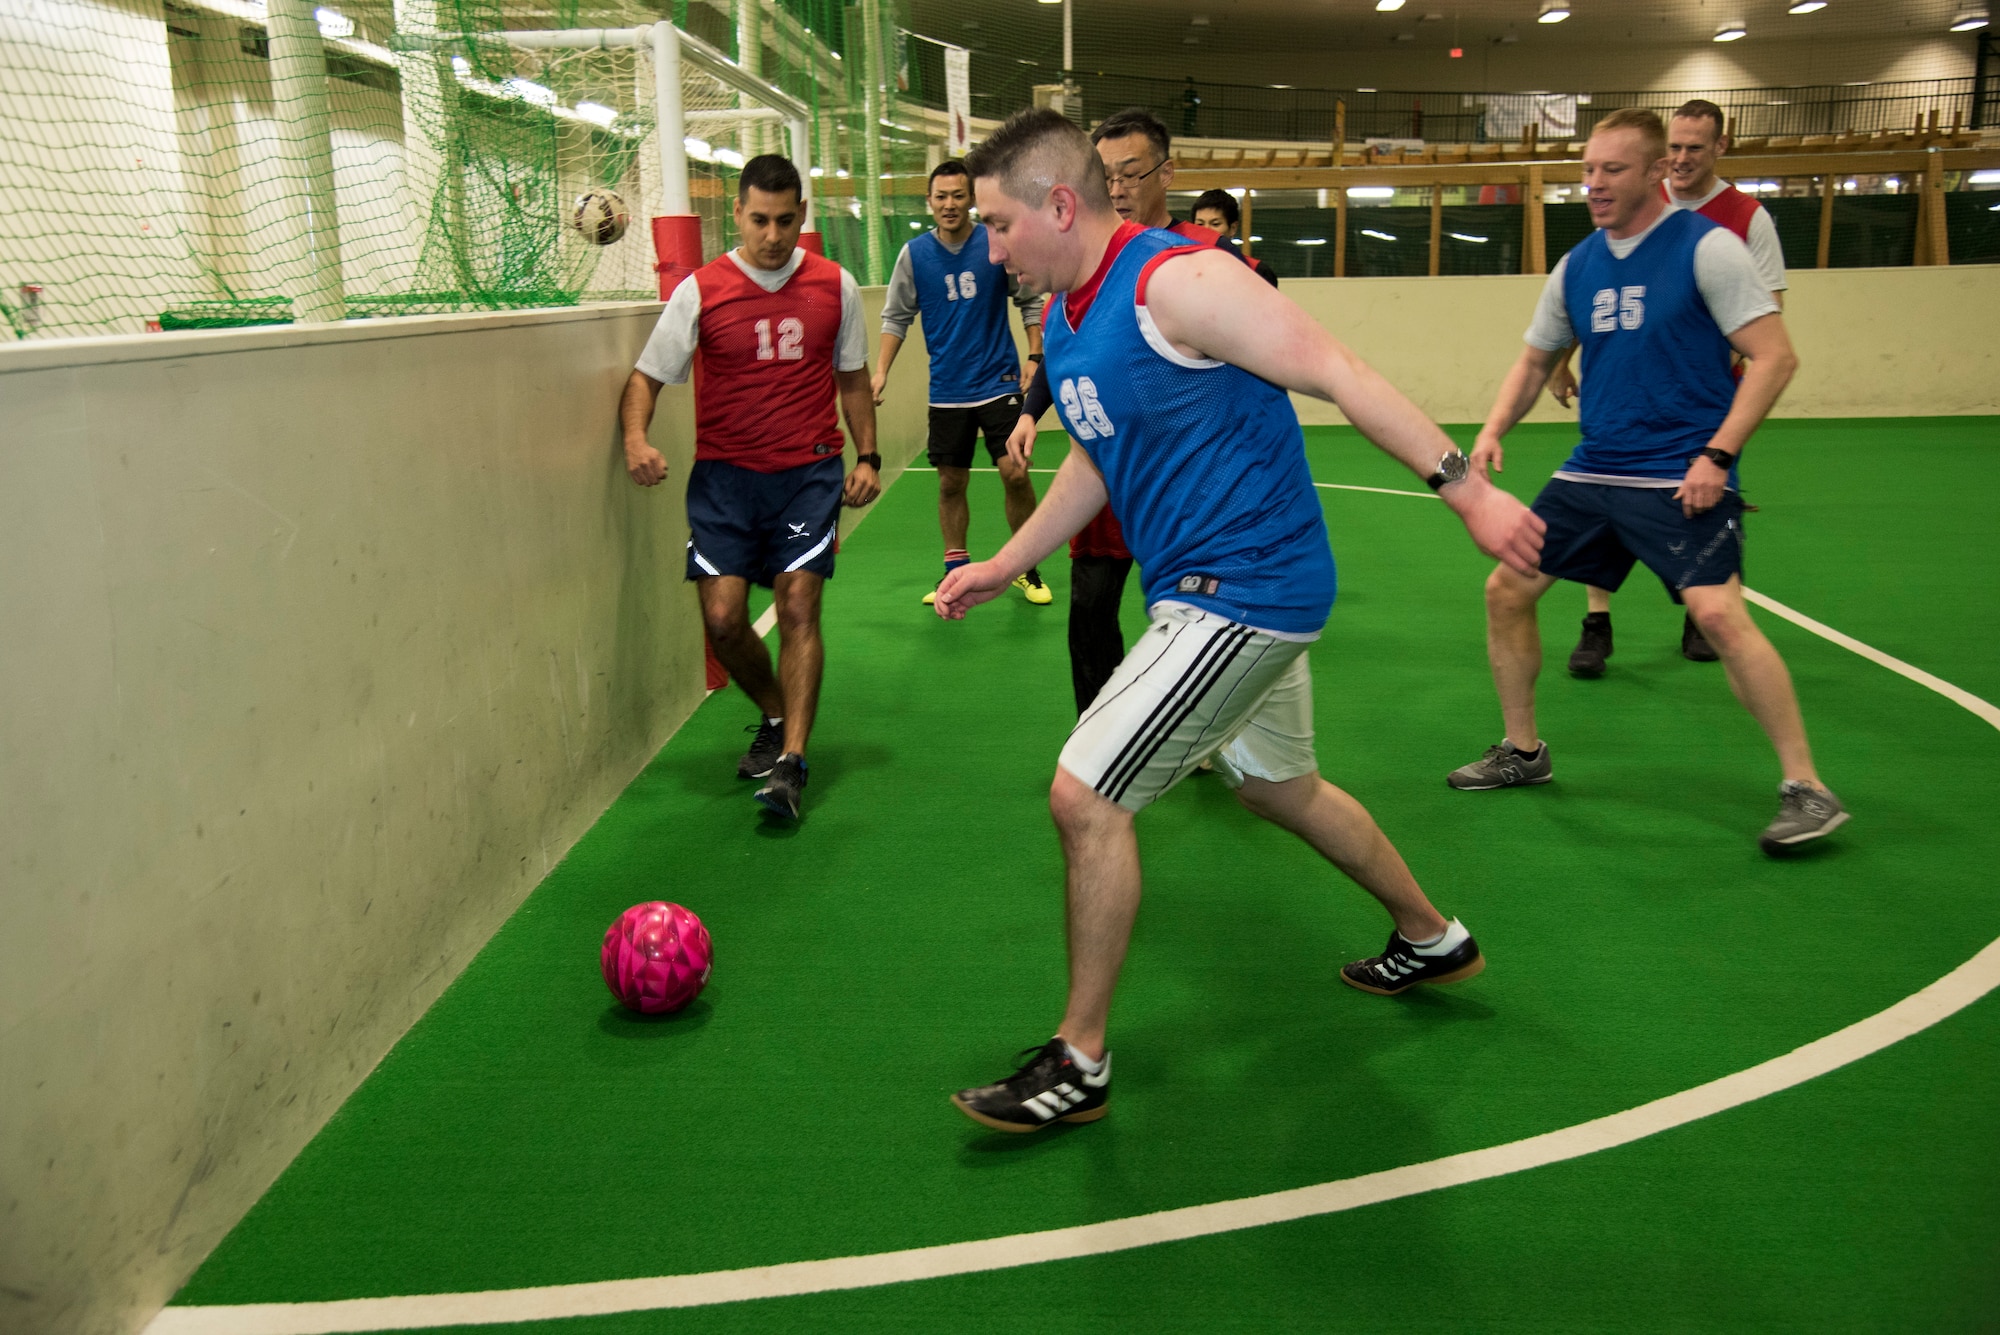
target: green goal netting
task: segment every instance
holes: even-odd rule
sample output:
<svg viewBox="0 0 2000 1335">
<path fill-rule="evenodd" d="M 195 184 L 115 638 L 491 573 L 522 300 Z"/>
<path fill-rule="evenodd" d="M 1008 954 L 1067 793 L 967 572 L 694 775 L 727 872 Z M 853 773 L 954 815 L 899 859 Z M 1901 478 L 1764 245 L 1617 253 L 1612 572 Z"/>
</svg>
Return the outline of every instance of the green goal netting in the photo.
<svg viewBox="0 0 2000 1335">
<path fill-rule="evenodd" d="M 685 39 L 678 72 L 688 210 L 700 218 L 704 255 L 724 249 L 737 168 L 756 152 L 805 150 L 824 248 L 866 281 L 881 281 L 921 203 L 906 185 L 941 154 L 944 118 L 908 95 L 910 44 L 895 0 L 671 0 L 660 10 L 618 0 L 557 0 L 553 7 L 455 0 L 13 0 L 0 14 L 0 321 L 14 337 L 69 336 L 553 305 L 658 294 L 650 217 L 663 211 L 659 92 L 649 26 L 665 20 Z M 616 243 L 595 245 L 570 224 L 579 198 L 605 188 L 624 200 L 632 225 Z"/>
</svg>

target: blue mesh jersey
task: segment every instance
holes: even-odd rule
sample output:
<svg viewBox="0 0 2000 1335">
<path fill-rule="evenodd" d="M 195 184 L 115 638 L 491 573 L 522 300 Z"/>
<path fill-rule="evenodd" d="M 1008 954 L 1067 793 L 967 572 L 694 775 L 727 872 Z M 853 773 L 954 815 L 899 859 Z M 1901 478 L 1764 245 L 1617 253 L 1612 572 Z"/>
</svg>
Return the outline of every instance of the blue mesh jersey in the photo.
<svg viewBox="0 0 2000 1335">
<path fill-rule="evenodd" d="M 1066 428 L 1104 476 L 1110 504 L 1142 569 L 1146 603 L 1183 602 L 1260 629 L 1304 637 L 1321 631 L 1336 593 L 1336 574 L 1321 505 L 1307 467 L 1300 424 L 1285 391 L 1231 364 L 1183 357 L 1159 331 L 1144 303 L 1146 278 L 1170 251 L 1196 249 L 1165 230 L 1147 229 L 1133 232 L 1104 275 L 1078 330 L 1071 327 L 1068 294 L 1051 301 L 1044 323 L 1045 370 Z"/>
<path fill-rule="evenodd" d="M 1737 387 L 1731 373 L 1732 350 L 1698 290 L 1695 263 L 1697 245 L 1717 224 L 1692 210 L 1674 210 L 1623 260 L 1610 253 L 1603 230 L 1595 231 L 1570 252 L 1563 277 L 1563 298 L 1574 336 L 1581 346 L 1587 390 L 1581 398 L 1581 441 L 1559 473 L 1658 479 L 1683 478 L 1692 457 L 1707 446 L 1729 411 Z M 1737 485 L 1733 468 L 1728 485 Z"/>
<path fill-rule="evenodd" d="M 929 403 L 939 407 L 979 405 L 1020 390 L 1020 360 L 1009 325 L 1009 289 L 1006 269 L 990 261 L 985 225 L 979 223 L 955 255 L 931 231 L 914 238 L 908 246 L 930 367 Z"/>
</svg>

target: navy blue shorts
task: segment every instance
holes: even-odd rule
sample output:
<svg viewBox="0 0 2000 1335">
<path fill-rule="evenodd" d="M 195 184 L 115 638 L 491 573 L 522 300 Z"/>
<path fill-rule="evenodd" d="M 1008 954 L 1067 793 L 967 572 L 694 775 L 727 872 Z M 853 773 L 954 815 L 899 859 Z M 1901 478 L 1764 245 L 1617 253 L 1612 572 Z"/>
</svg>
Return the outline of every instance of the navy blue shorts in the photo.
<svg viewBox="0 0 2000 1335">
<path fill-rule="evenodd" d="M 1617 591 L 1636 561 L 1643 563 L 1660 578 L 1676 603 L 1686 587 L 1720 585 L 1743 572 L 1743 499 L 1734 491 L 1727 492 L 1713 509 L 1688 519 L 1672 488 L 1641 488 L 1572 481 L 1557 478 L 1546 485 L 1531 507 L 1547 524 L 1540 566 L 1543 574 Z"/>
<path fill-rule="evenodd" d="M 696 461 L 689 474 L 686 496 L 690 533 L 685 577 L 690 580 L 719 575 L 739 576 L 768 588 L 779 573 L 802 571 L 830 579 L 834 572 L 837 524 L 845 479 L 844 460 L 838 455 L 780 472 L 762 473 L 717 460 Z"/>
</svg>

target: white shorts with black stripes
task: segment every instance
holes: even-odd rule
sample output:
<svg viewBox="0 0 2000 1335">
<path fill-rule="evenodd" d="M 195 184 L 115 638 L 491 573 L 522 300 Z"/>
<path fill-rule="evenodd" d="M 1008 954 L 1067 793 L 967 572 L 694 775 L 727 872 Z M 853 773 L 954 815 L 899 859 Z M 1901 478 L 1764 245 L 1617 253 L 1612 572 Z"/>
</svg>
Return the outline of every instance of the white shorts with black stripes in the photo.
<svg viewBox="0 0 2000 1335">
<path fill-rule="evenodd" d="M 1169 603 L 1150 609 L 1154 620 L 1077 723 L 1059 758 L 1061 767 L 1111 801 L 1137 813 L 1211 756 L 1231 787 L 1240 787 L 1245 776 L 1278 782 L 1316 772 L 1307 641 L 1260 630 L 1186 605 Z"/>
</svg>

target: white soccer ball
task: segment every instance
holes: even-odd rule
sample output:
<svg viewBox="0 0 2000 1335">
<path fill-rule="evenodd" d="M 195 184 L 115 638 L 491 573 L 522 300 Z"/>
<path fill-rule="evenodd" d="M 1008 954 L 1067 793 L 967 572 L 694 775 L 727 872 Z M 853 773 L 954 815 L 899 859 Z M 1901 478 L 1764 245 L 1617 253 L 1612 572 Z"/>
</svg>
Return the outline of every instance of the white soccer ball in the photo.
<svg viewBox="0 0 2000 1335">
<path fill-rule="evenodd" d="M 627 207 L 619 195 L 607 189 L 592 189 L 578 198 L 572 214 L 572 226 L 590 243 L 603 246 L 615 243 L 625 234 L 630 221 Z"/>
</svg>

